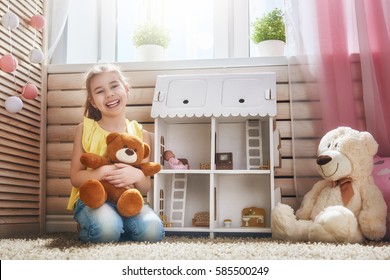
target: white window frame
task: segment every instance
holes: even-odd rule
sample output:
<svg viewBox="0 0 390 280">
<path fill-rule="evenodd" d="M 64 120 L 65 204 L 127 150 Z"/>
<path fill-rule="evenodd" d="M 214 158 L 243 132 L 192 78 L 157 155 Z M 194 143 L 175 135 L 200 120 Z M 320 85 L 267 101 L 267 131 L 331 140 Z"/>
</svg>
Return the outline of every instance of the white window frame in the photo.
<svg viewBox="0 0 390 280">
<path fill-rule="evenodd" d="M 214 58 L 226 58 L 245 57 L 249 57 L 249 24 L 248 26 L 249 18 L 249 0 L 214 0 Z"/>
<path fill-rule="evenodd" d="M 228 58 L 241 58 L 250 57 L 250 43 L 249 34 L 250 28 L 249 23 L 249 0 L 213 0 L 214 8 L 214 52 L 213 59 Z M 90 42 L 85 52 L 92 56 L 95 52 L 97 55 L 96 60 L 91 62 L 114 62 L 118 61 L 116 52 L 117 46 L 116 22 L 117 12 L 117 0 L 96 0 L 97 6 L 96 22 L 98 26 L 94 31 L 97 34 L 89 34 L 90 37 L 96 38 L 96 42 Z M 71 48 L 75 48 L 75 42 L 67 42 L 68 52 L 72 52 Z M 84 24 L 82 18 L 80 24 Z"/>
</svg>

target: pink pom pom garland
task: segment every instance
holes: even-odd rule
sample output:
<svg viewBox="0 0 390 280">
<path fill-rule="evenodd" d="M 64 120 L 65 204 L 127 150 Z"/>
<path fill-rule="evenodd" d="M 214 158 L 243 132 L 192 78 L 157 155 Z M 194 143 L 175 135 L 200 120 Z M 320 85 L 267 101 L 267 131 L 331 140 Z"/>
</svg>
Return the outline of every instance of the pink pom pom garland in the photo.
<svg viewBox="0 0 390 280">
<path fill-rule="evenodd" d="M 46 21 L 44 17 L 43 16 L 38 14 L 31 17 L 29 24 L 34 28 L 38 30 L 42 30 L 45 26 L 46 25 Z"/>
<path fill-rule="evenodd" d="M 39 91 L 37 87 L 34 84 L 28 83 L 22 88 L 22 97 L 26 98 L 27 99 L 33 99 L 37 97 L 39 93 Z"/>
<path fill-rule="evenodd" d="M 5 108 L 8 112 L 13 113 L 18 113 L 23 107 L 23 102 L 19 97 L 15 96 L 10 96 L 12 97 L 7 98 L 5 102 Z"/>
<path fill-rule="evenodd" d="M 28 70 L 28 75 L 26 83 L 22 88 L 19 96 L 12 96 L 6 99 L 4 105 L 6 110 L 11 113 L 17 113 L 21 111 L 23 107 L 23 102 L 20 97 L 31 100 L 36 98 L 39 94 L 39 90 L 35 84 L 29 82 L 31 74 L 32 63 L 42 63 L 44 59 L 44 55 L 41 49 L 35 46 L 36 43 L 37 31 L 43 29 L 46 24 L 45 18 L 39 14 L 35 14 L 26 22 L 34 29 L 34 38 L 29 56 L 28 55 L 30 63 Z M 18 66 L 18 59 L 13 54 L 12 30 L 19 28 L 19 19 L 17 15 L 10 11 L 9 0 L 8 3 L 7 12 L 1 17 L 1 25 L 8 30 L 9 36 L 9 53 L 2 56 L 0 56 L 0 70 L 9 73 L 13 73 L 16 94 L 19 94 L 16 81 L 16 74 Z M 37 13 L 37 6 L 36 11 Z"/>
<path fill-rule="evenodd" d="M 0 68 L 5 72 L 10 73 L 15 71 L 18 66 L 18 62 L 15 57 L 11 54 L 7 54 L 2 57 L 0 61 Z"/>
<path fill-rule="evenodd" d="M 1 21 L 3 26 L 7 29 L 15 30 L 19 25 L 19 19 L 15 14 L 11 12 L 6 12 L 2 17 L 2 21 Z"/>
</svg>

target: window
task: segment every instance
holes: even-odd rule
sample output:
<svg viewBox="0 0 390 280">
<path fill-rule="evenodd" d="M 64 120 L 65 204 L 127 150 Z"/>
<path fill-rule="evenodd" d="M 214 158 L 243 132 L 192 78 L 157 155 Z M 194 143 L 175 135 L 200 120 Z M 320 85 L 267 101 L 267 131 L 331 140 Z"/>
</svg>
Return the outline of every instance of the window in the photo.
<svg viewBox="0 0 390 280">
<path fill-rule="evenodd" d="M 256 47 L 250 40 L 250 22 L 276 7 L 283 7 L 284 0 L 269 1 L 265 0 L 185 0 L 83 0 L 81 1 L 72 1 L 68 13 L 67 24 L 60 49 L 66 49 L 66 58 L 52 63 L 70 63 L 119 62 L 128 62 L 135 61 L 135 53 L 136 49 L 132 41 L 132 35 L 137 24 L 151 20 L 165 26 L 169 31 L 171 39 L 168 47 L 165 51 L 165 60 L 207 59 L 256 56 Z"/>
<path fill-rule="evenodd" d="M 134 29 L 138 24 L 149 21 L 153 21 L 164 26 L 169 31 L 171 39 L 165 54 L 166 59 L 171 60 L 213 58 L 213 1 L 207 0 L 186 1 L 178 0 L 149 0 L 139 1 L 117 0 L 117 7 L 118 32 L 117 39 L 117 60 L 120 62 L 135 60 L 135 48 L 132 42 L 132 36 Z"/>
</svg>

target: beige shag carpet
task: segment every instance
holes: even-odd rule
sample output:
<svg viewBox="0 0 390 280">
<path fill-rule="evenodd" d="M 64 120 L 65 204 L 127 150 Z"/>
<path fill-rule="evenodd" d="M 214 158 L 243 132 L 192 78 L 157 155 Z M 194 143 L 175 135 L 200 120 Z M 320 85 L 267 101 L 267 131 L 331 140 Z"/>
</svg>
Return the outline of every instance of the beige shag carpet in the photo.
<svg viewBox="0 0 390 280">
<path fill-rule="evenodd" d="M 14 238 L 0 239 L 0 260 L 7 260 L 135 260 L 153 260 L 157 259 L 164 260 L 298 260 L 345 260 L 349 259 L 356 260 L 390 260 L 390 242 L 368 242 L 361 244 L 336 244 L 314 243 L 292 243 L 279 241 L 268 238 L 232 237 L 217 237 L 213 239 L 204 237 L 167 236 L 164 241 L 156 243 L 140 242 L 128 242 L 97 244 L 90 244 L 80 243 L 76 233 L 52 233 L 47 234 Z"/>
</svg>

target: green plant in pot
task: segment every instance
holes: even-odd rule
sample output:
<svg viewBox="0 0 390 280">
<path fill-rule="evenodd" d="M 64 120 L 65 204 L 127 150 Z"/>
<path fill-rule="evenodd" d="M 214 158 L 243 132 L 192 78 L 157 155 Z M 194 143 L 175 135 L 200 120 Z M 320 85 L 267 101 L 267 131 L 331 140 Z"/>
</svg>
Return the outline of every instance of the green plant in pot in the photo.
<svg viewBox="0 0 390 280">
<path fill-rule="evenodd" d="M 252 28 L 251 40 L 256 44 L 258 44 L 259 48 L 260 55 L 283 55 L 284 51 L 284 47 L 286 40 L 285 29 L 285 25 L 282 10 L 276 8 L 264 16 L 260 18 L 258 18 L 251 24 Z M 266 52 L 269 44 L 269 51 L 267 54 Z"/>
<path fill-rule="evenodd" d="M 137 60 L 145 61 L 159 60 L 163 60 L 164 53 L 164 49 L 168 47 L 170 40 L 170 35 L 168 31 L 162 26 L 153 22 L 145 22 L 145 23 L 138 25 L 135 29 L 133 36 L 133 43 L 137 50 Z"/>
</svg>

